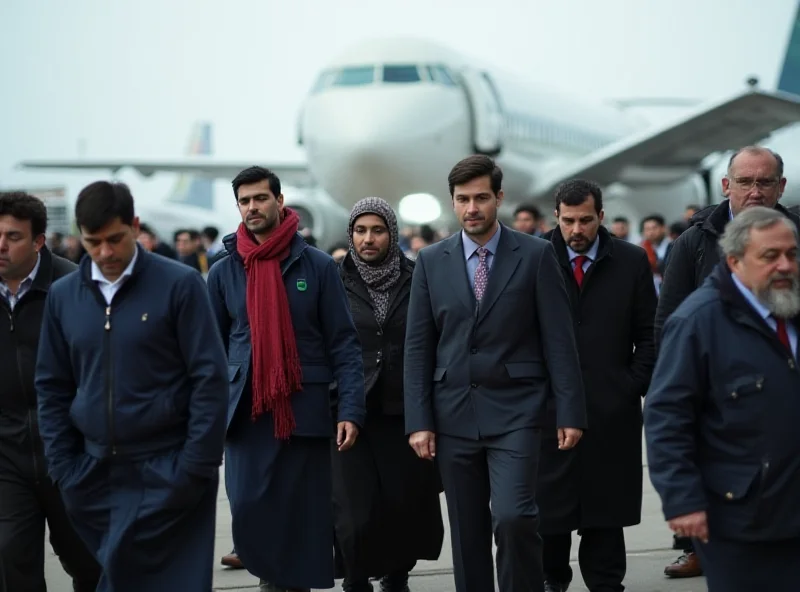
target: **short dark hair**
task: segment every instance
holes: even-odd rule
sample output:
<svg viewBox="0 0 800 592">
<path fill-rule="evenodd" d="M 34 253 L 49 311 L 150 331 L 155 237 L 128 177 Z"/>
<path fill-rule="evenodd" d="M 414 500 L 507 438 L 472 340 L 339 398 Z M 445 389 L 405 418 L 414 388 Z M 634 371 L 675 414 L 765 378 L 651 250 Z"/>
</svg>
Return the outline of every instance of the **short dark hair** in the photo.
<svg viewBox="0 0 800 592">
<path fill-rule="evenodd" d="M 212 242 L 216 240 L 219 235 L 219 231 L 216 227 L 212 226 L 206 226 L 201 233 L 205 237 Z"/>
<path fill-rule="evenodd" d="M 19 191 L 5 192 L 0 193 L 0 216 L 8 215 L 19 220 L 26 221 L 30 221 L 32 236 L 36 237 L 45 233 L 47 229 L 48 216 L 46 207 L 43 201 L 36 197 L 25 192 Z"/>
<path fill-rule="evenodd" d="M 555 192 L 556 207 L 556 212 L 560 212 L 560 206 L 562 203 L 569 206 L 577 206 L 583 204 L 590 196 L 594 198 L 594 206 L 595 210 L 598 214 L 603 210 L 602 196 L 602 192 L 599 186 L 594 182 L 583 179 L 572 179 L 565 182 L 558 186 Z"/>
<path fill-rule="evenodd" d="M 649 221 L 655 221 L 658 225 L 662 226 L 666 226 L 665 218 L 658 214 L 652 214 L 645 217 L 641 220 L 640 227 L 640 232 L 644 230 L 644 225 Z"/>
<path fill-rule="evenodd" d="M 454 194 L 454 186 L 461 185 L 480 177 L 489 176 L 490 178 L 492 192 L 497 195 L 502 187 L 503 172 L 490 157 L 483 155 L 472 155 L 461 160 L 452 168 L 448 176 L 449 190 L 452 198 Z"/>
<path fill-rule="evenodd" d="M 517 206 L 513 214 L 515 218 L 520 213 L 527 213 L 531 215 L 535 220 L 540 220 L 542 217 L 540 210 L 534 205 L 530 204 L 522 204 Z"/>
<path fill-rule="evenodd" d="M 628 218 L 624 216 L 617 216 L 613 218 L 612 223 L 621 223 L 628 224 L 630 223 Z"/>
<path fill-rule="evenodd" d="M 132 225 L 134 218 L 134 201 L 130 189 L 126 184 L 118 182 L 97 181 L 83 188 L 78 196 L 75 207 L 75 221 L 80 231 L 85 230 L 90 233 L 96 232 L 117 218 L 125 225 Z"/>
<path fill-rule="evenodd" d="M 342 249 L 347 250 L 349 249 L 349 245 L 346 243 L 342 242 L 338 242 L 334 244 L 327 251 L 328 255 L 332 255 L 336 250 Z"/>
<path fill-rule="evenodd" d="M 156 234 L 155 232 L 149 224 L 141 222 L 139 228 L 139 232 L 142 234 L 146 234 L 154 238 L 155 239 L 156 238 Z"/>
<path fill-rule="evenodd" d="M 173 240 L 177 241 L 178 237 L 183 234 L 188 234 L 190 240 L 196 240 L 200 238 L 200 234 L 197 230 L 188 228 L 182 228 L 175 231 L 173 236 Z"/>
<path fill-rule="evenodd" d="M 260 166 L 253 166 L 243 170 L 237 174 L 232 183 L 235 198 L 238 198 L 238 190 L 241 185 L 257 183 L 264 180 L 268 181 L 271 193 L 277 198 L 281 193 L 281 183 L 277 175 L 270 170 Z"/>
</svg>

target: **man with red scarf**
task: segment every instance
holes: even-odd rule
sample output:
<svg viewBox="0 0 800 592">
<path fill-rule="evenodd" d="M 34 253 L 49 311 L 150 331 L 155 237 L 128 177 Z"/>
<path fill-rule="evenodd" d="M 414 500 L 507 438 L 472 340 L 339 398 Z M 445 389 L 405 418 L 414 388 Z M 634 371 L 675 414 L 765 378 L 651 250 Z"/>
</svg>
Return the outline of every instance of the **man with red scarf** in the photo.
<svg viewBox="0 0 800 592">
<path fill-rule="evenodd" d="M 225 461 L 226 488 L 231 507 L 234 546 L 246 569 L 260 579 L 262 592 L 300 591 L 334 587 L 332 488 L 330 438 L 335 436 L 340 453 L 351 448 L 365 419 L 364 377 L 360 343 L 337 267 L 332 257 L 307 244 L 298 231 L 299 215 L 284 205 L 279 178 L 266 168 L 252 167 L 241 171 L 231 183 L 243 221 L 236 232 L 222 239 L 227 253 L 211 269 L 207 280 L 211 299 L 228 355 L 230 393 Z M 336 434 L 332 434 L 329 387 L 336 380 L 339 399 Z"/>
</svg>

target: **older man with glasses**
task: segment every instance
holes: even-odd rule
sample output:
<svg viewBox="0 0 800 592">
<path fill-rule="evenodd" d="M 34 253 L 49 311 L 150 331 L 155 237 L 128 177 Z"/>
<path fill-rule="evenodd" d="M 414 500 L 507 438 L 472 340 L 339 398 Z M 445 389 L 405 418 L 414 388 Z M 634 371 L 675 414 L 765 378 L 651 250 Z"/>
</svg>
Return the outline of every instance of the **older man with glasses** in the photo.
<svg viewBox="0 0 800 592">
<path fill-rule="evenodd" d="M 718 241 L 729 221 L 742 212 L 754 206 L 762 206 L 779 210 L 800 228 L 800 217 L 784 208 L 778 203 L 784 191 L 787 180 L 783 175 L 784 163 L 780 155 L 766 148 L 757 146 L 747 146 L 736 151 L 730 158 L 726 175 L 722 180 L 722 192 L 726 199 L 716 206 L 709 206 L 693 216 L 693 225 L 676 240 L 667 259 L 655 321 L 656 345 L 660 345 L 662 329 L 667 319 L 689 295 L 697 289 L 720 261 Z M 700 576 L 703 572 L 690 539 L 676 536 L 674 547 L 685 552 L 675 562 L 665 568 L 665 574 L 670 577 L 689 577 Z"/>
</svg>

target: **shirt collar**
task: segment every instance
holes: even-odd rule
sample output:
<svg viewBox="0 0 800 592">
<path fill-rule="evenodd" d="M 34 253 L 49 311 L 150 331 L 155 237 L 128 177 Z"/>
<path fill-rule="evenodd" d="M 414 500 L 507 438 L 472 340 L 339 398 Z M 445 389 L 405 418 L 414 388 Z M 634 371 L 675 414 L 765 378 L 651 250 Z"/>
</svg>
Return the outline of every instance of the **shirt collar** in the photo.
<svg viewBox="0 0 800 592">
<path fill-rule="evenodd" d="M 37 260 L 33 268 L 26 278 L 21 281 L 18 288 L 18 293 L 22 288 L 32 284 L 35 279 L 40 267 L 41 263 L 41 253 L 37 251 Z M 5 281 L 0 277 L 0 288 L 2 288 L 4 292 L 9 292 L 8 287 Z"/>
<path fill-rule="evenodd" d="M 134 251 L 134 254 L 130 262 L 118 279 L 116 281 L 112 282 L 106 279 L 99 267 L 93 260 L 91 264 L 91 274 L 92 280 L 110 285 L 115 285 L 121 282 L 132 274 L 134 266 L 137 260 L 139 247 L 137 246 Z"/>
<path fill-rule="evenodd" d="M 583 255 L 587 257 L 592 263 L 597 258 L 597 254 L 599 249 L 599 233 L 589 250 L 585 253 Z M 581 254 L 574 252 L 567 244 L 567 251 L 570 263 Z"/>
<path fill-rule="evenodd" d="M 474 254 L 481 245 L 475 243 L 463 229 L 461 233 L 463 245 L 464 255 L 467 260 Z M 498 224 L 497 230 L 487 243 L 483 247 L 487 249 L 491 255 L 495 255 L 497 250 L 502 225 Z"/>
<path fill-rule="evenodd" d="M 735 273 L 730 273 L 734 283 L 741 293 L 750 304 L 763 319 L 768 319 L 772 314 L 744 284 L 738 278 Z"/>
</svg>

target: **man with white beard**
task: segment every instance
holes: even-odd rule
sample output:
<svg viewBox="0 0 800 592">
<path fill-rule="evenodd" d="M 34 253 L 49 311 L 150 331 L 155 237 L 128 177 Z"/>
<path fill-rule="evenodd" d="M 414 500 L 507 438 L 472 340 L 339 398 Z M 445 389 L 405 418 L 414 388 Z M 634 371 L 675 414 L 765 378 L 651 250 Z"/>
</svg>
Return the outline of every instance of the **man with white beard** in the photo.
<svg viewBox="0 0 800 592">
<path fill-rule="evenodd" d="M 651 481 L 661 498 L 666 521 L 678 536 L 691 537 L 704 569 L 709 592 L 740 592 L 764 589 L 776 592 L 800 591 L 800 440 L 797 423 L 800 416 L 800 372 L 798 368 L 798 334 L 800 330 L 800 273 L 798 267 L 798 229 L 779 210 L 758 206 L 740 212 L 727 226 L 719 243 L 725 257 L 702 286 L 688 297 L 666 321 L 661 350 L 645 402 L 644 419 Z"/>
</svg>

